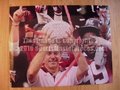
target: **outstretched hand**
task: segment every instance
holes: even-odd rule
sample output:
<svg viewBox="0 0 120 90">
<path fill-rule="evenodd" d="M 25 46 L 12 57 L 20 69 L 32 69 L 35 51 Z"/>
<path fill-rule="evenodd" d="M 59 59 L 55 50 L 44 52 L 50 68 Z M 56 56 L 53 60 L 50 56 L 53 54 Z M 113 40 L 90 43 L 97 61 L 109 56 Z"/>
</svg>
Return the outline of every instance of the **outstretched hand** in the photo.
<svg viewBox="0 0 120 90">
<path fill-rule="evenodd" d="M 25 15 L 29 15 L 30 13 L 31 12 L 27 10 L 22 8 L 21 6 L 19 9 L 14 12 L 13 17 L 14 23 L 18 23 L 19 25 L 20 22 L 25 20 Z"/>
</svg>

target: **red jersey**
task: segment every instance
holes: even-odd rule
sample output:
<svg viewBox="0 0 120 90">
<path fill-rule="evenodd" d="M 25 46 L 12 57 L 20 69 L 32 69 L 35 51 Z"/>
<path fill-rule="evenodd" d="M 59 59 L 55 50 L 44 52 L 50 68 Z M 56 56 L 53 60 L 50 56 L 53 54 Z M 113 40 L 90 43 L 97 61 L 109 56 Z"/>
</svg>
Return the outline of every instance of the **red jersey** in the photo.
<svg viewBox="0 0 120 90">
<path fill-rule="evenodd" d="M 88 63 L 89 67 L 88 65 L 89 68 L 87 73 L 81 81 L 80 84 L 103 84 L 112 82 L 112 63 L 111 58 L 112 60 L 111 55 L 111 50 L 110 52 L 107 48 L 104 52 L 104 57 L 103 57 L 105 61 L 106 62 L 102 65 L 97 65 L 95 61 L 95 60 L 86 59 Z"/>
</svg>

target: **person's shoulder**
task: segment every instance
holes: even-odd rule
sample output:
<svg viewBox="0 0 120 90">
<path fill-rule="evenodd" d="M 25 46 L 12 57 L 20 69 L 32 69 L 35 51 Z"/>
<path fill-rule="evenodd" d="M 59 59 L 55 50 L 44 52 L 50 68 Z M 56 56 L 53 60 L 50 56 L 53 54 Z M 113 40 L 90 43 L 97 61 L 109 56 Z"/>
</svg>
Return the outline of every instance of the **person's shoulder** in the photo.
<svg viewBox="0 0 120 90">
<path fill-rule="evenodd" d="M 39 69 L 39 73 L 48 73 L 48 70 L 44 67 L 43 67 Z"/>
</svg>

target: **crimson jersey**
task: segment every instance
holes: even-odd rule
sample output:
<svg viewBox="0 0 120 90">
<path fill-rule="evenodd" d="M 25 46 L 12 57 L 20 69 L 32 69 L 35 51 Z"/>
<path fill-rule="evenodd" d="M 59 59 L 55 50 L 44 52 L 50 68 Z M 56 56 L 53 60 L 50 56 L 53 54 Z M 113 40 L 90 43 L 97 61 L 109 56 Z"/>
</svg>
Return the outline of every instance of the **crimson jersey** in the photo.
<svg viewBox="0 0 120 90">
<path fill-rule="evenodd" d="M 82 83 L 80 84 L 102 84 L 106 83 L 111 82 L 112 74 L 112 72 L 111 74 L 109 70 L 108 72 L 109 68 L 108 70 L 105 65 L 103 66 L 97 66 L 94 61 L 93 61 L 89 63 L 89 68 L 87 73 L 82 80 Z"/>
<path fill-rule="evenodd" d="M 111 55 L 111 51 L 107 50 L 108 51 L 105 50 L 104 54 L 106 54 L 104 58 L 106 58 L 106 60 L 105 64 L 101 65 L 97 65 L 95 62 L 95 60 L 86 59 L 88 63 L 89 67 L 88 65 L 89 68 L 87 73 L 84 77 L 80 82 L 80 84 L 103 84 L 112 82 L 112 66 Z"/>
</svg>

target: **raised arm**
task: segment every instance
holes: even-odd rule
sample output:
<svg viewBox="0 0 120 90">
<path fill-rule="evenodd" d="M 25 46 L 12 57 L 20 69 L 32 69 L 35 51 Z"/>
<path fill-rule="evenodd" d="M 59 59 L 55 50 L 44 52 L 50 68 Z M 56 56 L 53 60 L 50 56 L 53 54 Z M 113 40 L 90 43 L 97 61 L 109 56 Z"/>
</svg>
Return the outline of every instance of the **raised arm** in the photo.
<svg viewBox="0 0 120 90">
<path fill-rule="evenodd" d="M 20 8 L 14 12 L 13 16 L 11 29 L 10 36 L 10 44 L 11 52 L 12 52 L 14 56 L 18 56 L 20 52 L 19 47 L 19 24 L 24 17 L 25 11 L 22 10 L 22 8 Z"/>
<path fill-rule="evenodd" d="M 44 58 L 47 52 L 45 49 L 49 46 L 45 43 L 43 45 L 42 44 L 38 53 L 37 53 L 31 62 L 28 69 L 27 75 L 28 79 L 30 82 L 31 83 L 35 82 L 36 78 L 37 78 L 37 74 L 43 63 Z M 48 39 L 50 37 L 51 33 L 50 34 L 46 34 L 44 38 L 44 39 Z M 43 52 L 43 50 L 44 50 L 44 51 Z"/>
<path fill-rule="evenodd" d="M 37 74 L 42 65 L 44 57 L 45 57 L 46 53 L 45 51 L 39 51 L 35 56 L 31 62 L 28 69 L 27 76 L 30 83 L 36 82 L 35 81 L 37 77 Z"/>
<path fill-rule="evenodd" d="M 105 38 L 94 36 L 90 36 L 93 38 L 95 38 L 96 42 L 97 45 L 101 45 L 105 46 L 109 48 L 109 50 L 112 50 L 111 42 L 107 40 L 103 39 Z"/>
<path fill-rule="evenodd" d="M 79 52 L 77 55 L 79 54 L 80 56 L 78 59 L 78 66 L 77 73 L 76 74 L 78 82 L 80 80 L 81 80 L 88 70 L 88 65 L 86 61 L 86 59 L 82 53 L 83 52 Z"/>
<path fill-rule="evenodd" d="M 19 24 L 23 18 L 24 17 L 24 13 L 26 12 L 22 11 L 22 8 L 20 8 L 13 13 L 13 17 L 11 16 L 10 15 L 12 22 L 11 26 L 10 39 L 10 44 L 9 42 L 10 46 L 10 53 L 11 53 L 13 57 L 15 57 L 20 55 L 19 40 Z M 16 71 L 13 71 L 14 63 L 14 59 L 12 58 L 10 61 L 10 75 L 11 81 L 15 82 L 15 79 Z"/>
</svg>

